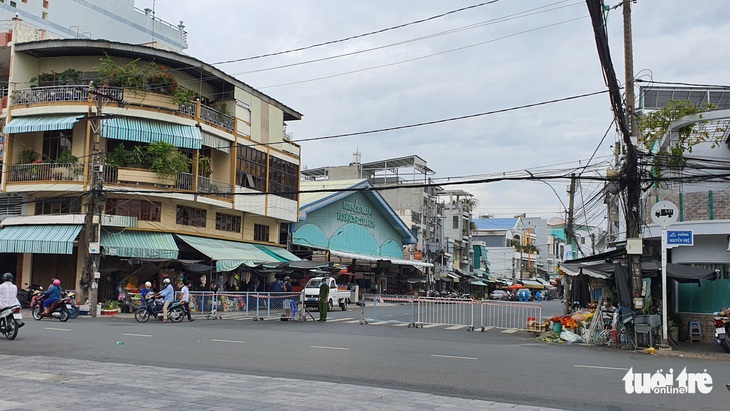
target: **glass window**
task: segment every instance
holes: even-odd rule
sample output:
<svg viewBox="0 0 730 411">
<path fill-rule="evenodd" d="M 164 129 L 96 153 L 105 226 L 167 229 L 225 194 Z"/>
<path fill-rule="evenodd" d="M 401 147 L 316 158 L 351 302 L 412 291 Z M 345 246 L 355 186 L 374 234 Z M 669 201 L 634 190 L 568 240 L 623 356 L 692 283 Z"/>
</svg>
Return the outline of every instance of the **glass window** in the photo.
<svg viewBox="0 0 730 411">
<path fill-rule="evenodd" d="M 241 231 L 241 217 L 237 216 L 220 213 L 216 213 L 216 230 L 228 231 L 237 233 Z"/>
<path fill-rule="evenodd" d="M 269 190 L 272 194 L 289 199 L 296 200 L 299 187 L 299 172 L 297 164 L 286 161 L 273 156 L 271 156 L 270 163 L 270 181 Z"/>
<path fill-rule="evenodd" d="M 42 159 L 43 162 L 50 162 L 55 161 L 63 151 L 68 150 L 70 151 L 72 146 L 72 130 L 56 130 L 52 131 L 48 131 L 44 132 Z"/>
<path fill-rule="evenodd" d="M 161 203 L 159 202 L 146 201 L 133 199 L 117 199 L 114 198 L 106 200 L 105 209 L 105 214 L 135 217 L 141 221 L 149 221 L 160 222 L 161 212 Z"/>
<path fill-rule="evenodd" d="M 80 214 L 81 212 L 82 201 L 80 197 L 60 197 L 56 198 L 40 198 L 36 199 L 35 210 L 35 215 L 62 214 Z"/>
<path fill-rule="evenodd" d="M 179 206 L 178 204 L 176 215 L 176 223 L 182 225 L 192 226 L 197 227 L 206 227 L 207 210 L 201 209 L 185 206 Z"/>
<path fill-rule="evenodd" d="M 255 224 L 254 227 L 254 241 L 269 242 L 269 226 L 260 224 Z"/>
<path fill-rule="evenodd" d="M 236 167 L 236 184 L 240 186 L 253 189 L 264 192 L 266 191 L 267 159 L 266 153 L 257 150 L 250 147 L 239 144 L 237 152 Z"/>
<path fill-rule="evenodd" d="M 451 228 L 455 229 L 458 229 L 459 227 L 459 216 L 453 216 L 453 224 L 452 222 L 453 227 Z"/>
</svg>

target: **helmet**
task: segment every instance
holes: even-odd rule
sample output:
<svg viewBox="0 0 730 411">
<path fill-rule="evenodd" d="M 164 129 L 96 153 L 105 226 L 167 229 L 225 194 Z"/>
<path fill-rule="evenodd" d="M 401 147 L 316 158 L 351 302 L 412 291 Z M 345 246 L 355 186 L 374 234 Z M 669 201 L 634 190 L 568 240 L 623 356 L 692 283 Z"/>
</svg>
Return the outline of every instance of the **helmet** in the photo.
<svg viewBox="0 0 730 411">
<path fill-rule="evenodd" d="M 61 281 L 58 279 L 54 279 L 53 281 L 53 285 L 58 286 L 62 285 L 61 284 Z"/>
<path fill-rule="evenodd" d="M 169 278 L 165 278 L 163 281 L 163 284 L 170 284 L 170 282 L 171 282 Z"/>
<path fill-rule="evenodd" d="M 284 279 L 285 282 L 290 282 L 290 277 L 288 276 L 287 275 Z"/>
<path fill-rule="evenodd" d="M 144 283 L 145 287 L 150 288 L 152 286 L 151 282 L 148 281 Z"/>
<path fill-rule="evenodd" d="M 13 275 L 11 273 L 7 272 L 5 273 L 4 273 L 2 277 L 3 281 L 12 281 L 13 279 Z"/>
</svg>

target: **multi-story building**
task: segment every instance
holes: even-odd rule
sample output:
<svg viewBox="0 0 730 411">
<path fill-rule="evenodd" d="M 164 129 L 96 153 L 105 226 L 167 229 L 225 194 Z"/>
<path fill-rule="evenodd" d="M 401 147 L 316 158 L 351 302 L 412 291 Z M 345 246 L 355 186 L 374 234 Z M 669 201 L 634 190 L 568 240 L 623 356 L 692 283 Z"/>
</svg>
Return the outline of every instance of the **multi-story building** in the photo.
<svg viewBox="0 0 730 411">
<path fill-rule="evenodd" d="M 182 22 L 175 26 L 156 17 L 153 9 L 142 10 L 135 8 L 133 0 L 0 0 L 0 30 L 7 32 L 13 28 L 14 22 L 23 21 L 20 30 L 16 30 L 15 35 L 32 36 L 33 40 L 60 38 L 103 39 L 128 43 L 147 45 L 179 52 L 187 48 L 187 35 Z"/>
<path fill-rule="evenodd" d="M 0 267 L 18 274 L 19 282 L 48 284 L 51 277 L 61 278 L 66 288 L 89 285 L 88 275 L 100 275 L 100 296 L 133 279 L 139 280 L 143 273 L 185 273 L 185 261 L 194 260 L 211 266 L 203 283 L 232 284 L 226 272 L 250 275 L 249 269 L 261 262 L 285 261 L 295 258 L 285 250 L 287 225 L 297 220 L 300 147 L 284 138 L 285 122 L 299 120 L 302 114 L 208 64 L 176 52 L 126 43 L 84 39 L 58 39 L 22 42 L 11 32 L 13 42 L 0 44 L 0 76 L 10 79 L 10 93 L 1 100 L 5 135 L 0 214 L 4 214 L 0 234 Z M 97 253 L 101 254 L 100 266 L 88 268 L 89 260 Z"/>
<path fill-rule="evenodd" d="M 547 263 L 547 248 L 548 238 L 546 221 L 541 218 L 529 218 L 522 216 L 512 218 L 482 218 L 474 219 L 474 229 L 473 240 L 484 242 L 488 257 L 490 274 L 499 278 L 517 279 L 532 277 L 546 273 L 545 267 Z"/>
</svg>

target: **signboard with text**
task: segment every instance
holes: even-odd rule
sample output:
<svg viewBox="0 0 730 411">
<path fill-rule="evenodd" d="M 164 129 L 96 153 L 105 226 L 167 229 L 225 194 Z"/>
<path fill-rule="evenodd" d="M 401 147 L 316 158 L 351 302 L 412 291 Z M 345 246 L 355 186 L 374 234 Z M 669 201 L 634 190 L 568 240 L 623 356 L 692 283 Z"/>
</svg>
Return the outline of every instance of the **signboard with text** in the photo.
<svg viewBox="0 0 730 411">
<path fill-rule="evenodd" d="M 693 230 L 667 230 L 667 247 L 682 246 L 693 246 Z"/>
</svg>

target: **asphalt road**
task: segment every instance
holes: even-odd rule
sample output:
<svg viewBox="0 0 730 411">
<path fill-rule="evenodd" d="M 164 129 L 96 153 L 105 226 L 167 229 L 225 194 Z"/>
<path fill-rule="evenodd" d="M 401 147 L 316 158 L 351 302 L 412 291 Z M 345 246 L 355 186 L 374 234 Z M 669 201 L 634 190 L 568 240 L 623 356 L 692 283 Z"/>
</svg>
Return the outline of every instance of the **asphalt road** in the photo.
<svg viewBox="0 0 730 411">
<path fill-rule="evenodd" d="M 730 362 L 653 356 L 610 348 L 543 344 L 525 332 L 505 333 L 498 329 L 472 332 L 445 326 L 418 328 L 388 325 L 358 325 L 359 311 L 333 311 L 327 323 L 236 320 L 199 320 L 192 323 L 162 324 L 155 322 L 140 324 L 129 318 L 80 318 L 63 324 L 55 320 L 29 321 L 15 341 L 0 340 L 0 355 L 39 356 L 129 364 L 128 373 L 119 378 L 134 378 L 136 365 L 162 366 L 193 370 L 344 383 L 370 387 L 383 387 L 455 397 L 568 409 L 727 409 L 730 393 L 724 387 L 730 380 Z M 632 366 L 634 372 L 654 373 L 658 369 L 709 373 L 713 380 L 713 391 L 708 394 L 626 394 L 622 378 Z"/>
</svg>

